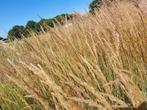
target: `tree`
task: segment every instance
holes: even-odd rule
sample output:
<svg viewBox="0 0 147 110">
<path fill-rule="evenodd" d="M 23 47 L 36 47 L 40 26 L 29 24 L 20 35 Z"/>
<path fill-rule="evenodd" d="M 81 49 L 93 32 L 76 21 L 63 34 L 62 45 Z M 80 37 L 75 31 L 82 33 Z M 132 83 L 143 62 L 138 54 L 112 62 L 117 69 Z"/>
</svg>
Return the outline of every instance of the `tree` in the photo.
<svg viewBox="0 0 147 110">
<path fill-rule="evenodd" d="M 58 16 L 54 17 L 54 22 L 57 23 L 63 24 L 67 21 L 65 20 L 69 20 L 72 19 L 72 15 L 70 14 L 62 14 L 60 15 L 56 15 Z"/>
<path fill-rule="evenodd" d="M 54 19 L 41 19 L 39 22 L 39 23 L 41 26 L 45 26 L 54 27 L 53 20 Z"/>
<path fill-rule="evenodd" d="M 8 39 L 13 40 L 16 38 L 16 39 L 20 39 L 24 36 L 26 36 L 26 31 L 24 26 L 15 25 L 8 33 Z"/>
<path fill-rule="evenodd" d="M 41 27 L 39 23 L 36 23 L 35 30 L 36 32 L 40 32 L 41 31 Z"/>
<path fill-rule="evenodd" d="M 45 31 L 49 29 L 49 28 L 53 28 L 54 27 L 54 23 L 53 19 L 43 19 L 45 18 L 41 19 L 38 23 L 37 27 L 35 28 L 38 28 L 39 32 L 40 31 L 43 29 Z M 42 28 L 42 29 L 41 30 L 41 28 Z"/>
<path fill-rule="evenodd" d="M 7 38 L 11 40 L 17 39 L 21 39 L 24 35 L 24 37 L 28 37 L 30 35 L 29 30 L 31 30 L 37 33 L 42 31 L 42 30 L 46 31 L 51 28 L 55 27 L 56 26 L 54 25 L 59 23 L 63 25 L 65 22 L 65 20 L 69 20 L 74 16 L 70 14 L 62 14 L 60 15 L 59 15 L 51 19 L 44 19 L 44 18 L 39 21 L 40 22 L 36 22 L 32 20 L 31 20 L 26 23 L 25 27 L 23 26 L 15 25 L 8 33 L 8 34 Z"/>
<path fill-rule="evenodd" d="M 3 40 L 3 37 L 0 37 L 0 40 Z"/>
<path fill-rule="evenodd" d="M 37 23 L 35 21 L 31 20 L 29 21 L 28 21 L 25 27 L 27 30 L 31 30 L 36 31 L 36 27 Z"/>
<path fill-rule="evenodd" d="M 95 10 L 95 9 L 99 9 L 100 8 L 102 4 L 102 0 L 93 0 L 91 4 L 89 6 L 89 12 L 93 14 L 94 14 Z"/>
<path fill-rule="evenodd" d="M 112 5 L 110 4 L 115 0 L 104 0 L 106 1 L 102 0 L 93 0 L 91 4 L 89 6 L 89 12 L 93 14 L 94 14 L 96 9 L 99 9 L 102 5 L 103 4 L 107 5 L 108 6 Z"/>
<path fill-rule="evenodd" d="M 9 39 L 1 37 L 0 36 L 0 41 L 7 41 Z"/>
</svg>

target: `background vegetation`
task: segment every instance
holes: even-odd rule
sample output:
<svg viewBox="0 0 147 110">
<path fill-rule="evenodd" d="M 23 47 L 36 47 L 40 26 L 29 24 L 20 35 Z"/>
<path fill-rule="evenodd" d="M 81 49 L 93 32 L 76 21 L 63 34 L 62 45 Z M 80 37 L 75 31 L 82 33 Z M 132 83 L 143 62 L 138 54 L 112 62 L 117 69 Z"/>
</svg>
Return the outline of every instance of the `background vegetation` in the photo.
<svg viewBox="0 0 147 110">
<path fill-rule="evenodd" d="M 64 24 L 65 21 L 62 20 L 66 20 L 64 19 L 69 20 L 73 17 L 72 16 L 71 14 L 62 14 L 60 15 L 59 15 L 51 19 L 47 19 L 41 18 L 42 19 L 38 22 L 33 21 L 31 20 L 27 22 L 26 26 L 22 26 L 16 25 L 10 30 L 9 29 L 8 36 L 7 38 L 11 40 L 17 39 L 21 39 L 22 37 L 26 37 L 30 36 L 29 31 L 32 31 L 37 33 L 42 31 L 43 30 L 50 29 L 48 28 L 53 28 L 54 26 L 55 25 L 60 24 Z M 57 22 L 58 20 L 58 24 Z"/>
</svg>

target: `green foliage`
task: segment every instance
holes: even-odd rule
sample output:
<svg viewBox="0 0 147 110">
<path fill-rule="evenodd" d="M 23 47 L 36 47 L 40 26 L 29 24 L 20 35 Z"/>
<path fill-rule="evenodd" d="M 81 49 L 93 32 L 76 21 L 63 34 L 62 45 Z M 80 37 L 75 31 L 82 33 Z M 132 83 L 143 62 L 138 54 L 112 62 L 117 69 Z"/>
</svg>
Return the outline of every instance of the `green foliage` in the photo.
<svg viewBox="0 0 147 110">
<path fill-rule="evenodd" d="M 63 24 L 67 21 L 65 20 L 69 20 L 72 19 L 72 15 L 70 14 L 63 14 L 59 15 L 54 18 L 54 22 L 56 23 Z"/>
<path fill-rule="evenodd" d="M 39 23 L 37 23 L 35 27 L 36 32 L 40 32 L 41 31 L 41 27 Z"/>
<path fill-rule="evenodd" d="M 3 41 L 7 41 L 9 39 L 1 37 L 0 36 L 0 40 Z"/>
<path fill-rule="evenodd" d="M 105 0 L 107 1 L 99 0 L 93 0 L 91 4 L 89 6 L 89 12 L 93 14 L 95 13 L 95 10 L 99 10 L 100 7 L 104 4 L 108 6 L 112 5 L 110 4 L 115 0 Z"/>
<path fill-rule="evenodd" d="M 39 23 L 41 26 L 45 26 L 54 27 L 53 20 L 54 19 L 41 19 L 39 22 Z"/>
<path fill-rule="evenodd" d="M 30 30 L 34 30 L 35 32 L 37 23 L 35 21 L 29 20 L 31 21 L 28 21 L 25 27 L 26 29 Z"/>
<path fill-rule="evenodd" d="M 26 30 L 24 26 L 15 25 L 8 33 L 8 39 L 13 40 L 16 38 L 16 39 L 20 39 L 25 36 L 26 36 L 27 31 Z"/>
<path fill-rule="evenodd" d="M 56 25 L 54 24 L 62 24 L 62 25 L 64 24 L 66 20 L 70 20 L 72 17 L 72 15 L 70 14 L 62 14 L 60 15 L 59 15 L 51 19 L 44 19 L 44 18 L 39 21 L 40 22 L 36 22 L 32 20 L 31 20 L 26 23 L 25 27 L 23 26 L 15 25 L 8 33 L 8 39 L 12 40 L 17 39 L 22 39 L 20 38 L 25 37 L 29 35 L 29 31 L 28 33 L 29 30 L 36 32 L 41 32 L 43 28 L 44 31 L 46 31 L 50 28 L 52 28 Z"/>
<path fill-rule="evenodd" d="M 0 40 L 3 40 L 2 36 L 1 38 L 0 36 Z"/>
<path fill-rule="evenodd" d="M 40 32 L 42 28 L 45 32 L 46 31 L 49 29 L 47 28 L 53 28 L 54 27 L 54 23 L 53 19 L 44 19 L 44 18 L 40 20 L 38 24 L 37 30 Z"/>
<path fill-rule="evenodd" d="M 100 8 L 102 4 L 102 0 L 93 0 L 91 4 L 89 6 L 89 12 L 93 14 L 95 10 L 95 9 L 99 9 Z"/>
</svg>

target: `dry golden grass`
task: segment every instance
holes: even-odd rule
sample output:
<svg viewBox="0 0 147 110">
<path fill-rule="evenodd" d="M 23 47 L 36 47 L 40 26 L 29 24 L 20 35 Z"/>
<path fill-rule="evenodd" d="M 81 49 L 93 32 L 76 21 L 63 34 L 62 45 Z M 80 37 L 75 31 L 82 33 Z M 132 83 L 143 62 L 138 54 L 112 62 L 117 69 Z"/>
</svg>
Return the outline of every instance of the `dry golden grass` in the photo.
<svg viewBox="0 0 147 110">
<path fill-rule="evenodd" d="M 123 107 L 127 107 L 131 108 L 138 107 L 142 102 L 146 101 L 147 91 L 147 48 L 147 34 L 145 20 L 143 13 L 137 8 L 129 3 L 123 2 L 119 2 L 109 7 L 103 6 L 101 10 L 96 13 L 96 15 L 86 15 L 82 17 L 80 16 L 73 19 L 72 24 L 68 28 L 64 26 L 60 26 L 47 32 L 43 32 L 39 36 L 32 33 L 32 37 L 18 41 L 2 46 L 0 53 L 0 72 L 1 76 L 0 91 L 0 107 L 4 110 L 112 110 Z"/>
</svg>

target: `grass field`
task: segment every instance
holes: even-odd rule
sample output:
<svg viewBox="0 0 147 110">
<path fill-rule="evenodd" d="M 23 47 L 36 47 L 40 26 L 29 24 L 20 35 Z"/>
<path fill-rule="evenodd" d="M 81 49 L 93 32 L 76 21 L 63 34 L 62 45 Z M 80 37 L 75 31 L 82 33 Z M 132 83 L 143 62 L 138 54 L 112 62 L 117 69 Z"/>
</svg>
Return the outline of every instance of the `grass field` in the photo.
<svg viewBox="0 0 147 110">
<path fill-rule="evenodd" d="M 144 14 L 137 8 L 129 3 L 123 2 L 119 2 L 109 7 L 104 6 L 94 15 L 87 14 L 87 15 L 75 17 L 72 21 L 72 25 L 68 27 L 63 26 L 59 26 L 46 32 L 42 32 L 41 36 L 34 33 L 33 32 L 31 37 L 18 41 L 3 45 L 0 45 L 0 75 L 1 79 L 0 86 L 0 110 L 117 110 L 119 108 L 127 107 L 131 109 L 136 108 L 147 99 L 147 42 L 146 19 Z M 145 107 L 138 110 L 146 110 L 145 105 Z"/>
</svg>

